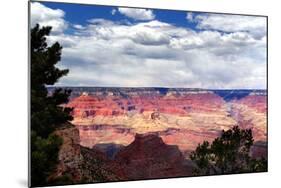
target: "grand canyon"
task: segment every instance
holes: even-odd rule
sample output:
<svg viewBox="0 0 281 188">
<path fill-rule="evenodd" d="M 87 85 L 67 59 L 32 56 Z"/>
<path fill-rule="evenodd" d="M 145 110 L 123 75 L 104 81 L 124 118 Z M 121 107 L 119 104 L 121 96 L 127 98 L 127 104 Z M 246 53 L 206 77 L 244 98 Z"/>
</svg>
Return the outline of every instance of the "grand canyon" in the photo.
<svg viewBox="0 0 281 188">
<path fill-rule="evenodd" d="M 70 122 L 77 132 L 69 138 L 76 140 L 74 150 L 80 154 L 86 151 L 86 158 L 92 158 L 100 160 L 103 170 L 111 174 L 105 181 L 161 178 L 170 177 L 191 176 L 193 164 L 190 159 L 190 152 L 196 149 L 199 143 L 206 141 L 212 141 L 221 134 L 221 130 L 227 130 L 236 125 L 243 129 L 252 129 L 254 142 L 251 152 L 252 157 L 267 157 L 267 92 L 263 90 L 216 90 L 173 88 L 109 88 L 87 87 L 65 87 L 72 90 L 69 102 L 62 106 L 74 109 L 70 112 L 74 119 Z M 83 176 L 74 170 L 74 179 Z M 69 164 L 65 164 L 62 156 L 61 160 L 64 171 Z M 65 147 L 73 151 L 73 142 Z M 48 89 L 50 94 L 54 91 L 54 87 Z M 91 179 L 89 182 L 100 181 Z M 65 151 L 61 153 L 65 157 Z M 69 168 L 74 165 L 72 162 Z"/>
<path fill-rule="evenodd" d="M 144 8 L 137 8 L 49 2 L 30 2 L 30 9 L 30 98 L 30 176 L 29 185 L 34 186 L 61 185 L 185 177 L 261 172 L 268 172 L 267 98 L 267 18 L 263 16 L 243 15 Z"/>
</svg>

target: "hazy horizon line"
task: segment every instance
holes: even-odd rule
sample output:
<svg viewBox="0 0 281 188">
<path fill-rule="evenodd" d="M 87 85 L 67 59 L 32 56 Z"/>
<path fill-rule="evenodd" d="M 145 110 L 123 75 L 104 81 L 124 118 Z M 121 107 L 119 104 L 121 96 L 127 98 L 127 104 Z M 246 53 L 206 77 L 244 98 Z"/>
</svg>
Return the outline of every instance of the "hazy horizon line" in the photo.
<svg viewBox="0 0 281 188">
<path fill-rule="evenodd" d="M 204 90 L 268 90 L 268 88 L 199 88 L 189 87 L 191 88 L 185 87 L 171 87 L 153 86 L 53 86 L 49 85 L 45 87 L 52 88 L 52 87 L 57 88 L 62 88 L 66 87 L 73 88 L 135 88 L 133 89 L 142 88 L 155 88 L 172 89 L 192 89 L 199 90 L 197 89 Z"/>
</svg>

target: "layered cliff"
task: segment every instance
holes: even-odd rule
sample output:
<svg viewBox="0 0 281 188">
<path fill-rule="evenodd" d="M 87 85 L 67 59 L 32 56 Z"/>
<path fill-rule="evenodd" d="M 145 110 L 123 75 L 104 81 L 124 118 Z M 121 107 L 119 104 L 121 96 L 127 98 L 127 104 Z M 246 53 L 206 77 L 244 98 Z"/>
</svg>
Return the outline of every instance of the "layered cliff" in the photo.
<svg viewBox="0 0 281 188">
<path fill-rule="evenodd" d="M 53 174 L 49 177 L 49 181 L 53 182 L 58 185 L 62 183 L 63 184 L 94 182 L 114 181 L 121 180 L 125 180 L 126 177 L 122 170 L 117 163 L 107 158 L 107 156 L 99 150 L 91 149 L 80 146 L 80 142 L 79 131 L 76 127 L 70 124 L 66 124 L 64 127 L 56 131 L 55 134 L 59 136 L 63 139 L 63 144 L 61 145 L 58 158 L 59 162 Z"/>
<path fill-rule="evenodd" d="M 238 123 L 242 128 L 251 128 L 253 131 L 253 135 L 256 141 L 267 141 L 267 96 L 263 95 L 259 93 L 251 93 L 250 95 L 243 98 L 239 100 L 235 100 L 231 102 L 232 108 L 232 112 L 233 116 Z"/>
<path fill-rule="evenodd" d="M 184 157 L 180 151 L 177 146 L 166 145 L 160 137 L 155 134 L 148 134 L 143 135 L 137 134 L 133 142 L 119 151 L 115 158 L 122 168 L 127 175 L 129 179 L 141 179 L 162 178 L 184 176 L 190 176 L 192 168 L 188 164 Z"/>
<path fill-rule="evenodd" d="M 74 120 L 72 122 L 80 131 L 80 145 L 90 148 L 94 147 L 101 148 L 104 152 L 114 153 L 118 148 L 112 149 L 111 146 L 127 146 L 133 141 L 135 134 L 158 133 L 166 144 L 177 145 L 182 152 L 188 157 L 188 153 L 196 148 L 198 144 L 206 140 L 210 141 L 219 136 L 222 129 L 227 130 L 231 128 L 235 125 L 239 125 L 242 128 L 252 128 L 255 141 L 259 141 L 266 142 L 267 138 L 267 115 L 266 92 L 262 91 L 258 91 L 250 92 L 249 90 L 225 91 L 217 91 L 194 89 L 164 89 L 142 88 L 104 88 L 97 89 L 93 88 L 89 88 L 90 93 L 76 92 L 79 96 L 74 98 L 65 106 L 74 108 L 73 113 Z"/>
<path fill-rule="evenodd" d="M 168 92 L 164 95 L 160 95 L 156 93 L 148 95 L 143 95 L 127 97 L 113 96 L 91 96 L 85 93 L 80 96 L 73 99 L 65 106 L 74 108 L 73 113 L 74 119 L 72 123 L 80 129 L 81 145 L 92 148 L 97 144 L 105 144 L 112 143 L 122 145 L 127 145 L 132 142 L 135 134 L 142 134 L 152 132 L 163 132 L 161 136 L 167 144 L 178 145 L 181 150 L 191 150 L 195 148 L 199 142 L 209 137 L 214 138 L 217 136 L 221 129 L 228 129 L 235 125 L 235 121 L 228 115 L 227 107 L 225 101 L 220 97 L 211 92 L 197 92 L 191 91 L 183 94 Z M 181 131 L 165 132 L 170 129 L 175 129 Z M 194 142 L 192 139 L 181 139 L 184 138 L 194 138 Z M 173 140 L 172 135 L 175 135 Z"/>
<path fill-rule="evenodd" d="M 160 137 L 156 134 L 152 134 L 136 135 L 133 142 L 126 147 L 121 148 L 111 160 L 102 152 L 97 149 L 90 149 L 79 145 L 79 131 L 75 127 L 68 123 L 64 128 L 57 130 L 55 134 L 59 136 L 63 139 L 63 143 L 60 149 L 58 158 L 59 162 L 53 174 L 49 178 L 49 182 L 54 182 L 53 185 L 94 182 L 103 182 L 123 180 L 145 179 L 170 177 L 187 176 L 191 175 L 192 168 L 189 161 L 186 160 L 180 151 L 177 146 L 166 145 Z"/>
<path fill-rule="evenodd" d="M 252 92 L 247 96 L 241 99 L 231 101 L 232 114 L 235 119 L 240 127 L 246 129 L 252 129 L 255 142 L 251 150 L 252 156 L 255 157 L 263 157 L 267 158 L 267 96 L 262 92 Z"/>
</svg>

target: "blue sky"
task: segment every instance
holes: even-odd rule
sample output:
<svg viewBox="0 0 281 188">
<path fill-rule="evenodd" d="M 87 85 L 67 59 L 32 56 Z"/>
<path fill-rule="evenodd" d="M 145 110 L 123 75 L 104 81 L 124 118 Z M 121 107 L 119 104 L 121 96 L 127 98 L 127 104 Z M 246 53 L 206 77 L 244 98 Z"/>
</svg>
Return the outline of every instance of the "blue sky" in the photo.
<svg viewBox="0 0 281 188">
<path fill-rule="evenodd" d="M 266 18 L 262 17 L 201 13 L 196 13 L 185 11 L 129 8 L 109 6 L 87 5 L 44 2 L 33 2 L 31 6 L 31 27 L 38 23 L 42 25 L 49 25 L 53 27 L 52 32 L 48 39 L 49 44 L 59 41 L 63 45 L 62 59 L 58 66 L 62 68 L 67 68 L 71 71 L 67 76 L 59 80 L 57 85 L 64 86 L 92 86 L 145 87 L 176 87 L 222 89 L 266 89 Z"/>
<path fill-rule="evenodd" d="M 79 4 L 64 3 L 46 2 L 42 2 L 42 4 L 50 8 L 55 9 L 60 9 L 67 13 L 65 15 L 65 20 L 73 23 L 82 24 L 82 25 L 87 24 L 87 20 L 94 18 L 99 18 L 108 19 L 114 21 L 127 20 L 133 23 L 139 22 L 139 21 L 128 17 L 118 12 L 112 16 L 111 11 L 119 7 L 112 6 L 93 5 Z M 196 30 L 196 24 L 190 21 L 186 21 L 186 17 L 187 11 L 180 11 L 168 10 L 154 9 L 153 12 L 157 20 L 174 24 L 174 25 L 179 26 L 191 28 Z M 198 13 L 194 13 L 195 15 Z"/>
</svg>

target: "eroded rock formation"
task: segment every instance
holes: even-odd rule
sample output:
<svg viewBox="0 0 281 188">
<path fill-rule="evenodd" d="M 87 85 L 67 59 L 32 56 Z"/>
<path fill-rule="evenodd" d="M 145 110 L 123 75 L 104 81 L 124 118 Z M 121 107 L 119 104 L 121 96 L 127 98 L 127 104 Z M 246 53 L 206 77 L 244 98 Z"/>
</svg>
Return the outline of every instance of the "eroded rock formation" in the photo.
<svg viewBox="0 0 281 188">
<path fill-rule="evenodd" d="M 145 135 L 136 134 L 135 139 L 132 143 L 120 150 L 117 154 L 115 158 L 117 162 L 121 165 L 123 170 L 127 174 L 129 179 L 138 179 L 161 178 L 170 177 L 187 176 L 191 175 L 192 168 L 187 164 L 184 157 L 176 145 L 166 145 L 160 137 L 155 134 L 143 134 Z"/>
<path fill-rule="evenodd" d="M 159 91 L 145 88 L 133 89 L 128 88 L 114 89 L 99 90 L 92 89 L 90 94 L 84 93 L 77 97 L 73 97 L 71 101 L 65 106 L 74 108 L 73 115 L 75 119 L 71 122 L 78 127 L 80 131 L 80 144 L 86 147 L 91 148 L 97 145 L 103 145 L 102 150 L 108 152 L 106 146 L 114 145 L 126 146 L 133 142 L 135 134 L 158 133 L 165 143 L 171 145 L 177 145 L 182 152 L 188 157 L 189 152 L 195 149 L 197 145 L 205 140 L 211 141 L 215 138 L 219 136 L 222 129 L 227 130 L 231 128 L 235 125 L 239 125 L 242 128 L 252 128 L 255 141 L 263 142 L 267 142 L 267 119 L 266 114 L 267 110 L 266 97 L 266 92 L 253 92 L 249 94 L 244 92 L 234 91 L 226 92 L 227 100 L 220 96 L 216 92 L 205 90 L 194 90 L 184 89 Z M 238 92 L 236 97 L 235 92 Z M 77 91 L 75 94 L 79 95 Z"/>
<path fill-rule="evenodd" d="M 64 127 L 56 131 L 55 134 L 59 136 L 63 139 L 63 143 L 60 148 L 58 159 L 59 163 L 53 174 L 49 177 L 49 181 L 54 182 L 54 184 L 60 184 L 63 179 L 63 184 L 94 182 L 114 181 L 127 179 L 127 178 L 120 167 L 117 163 L 107 158 L 107 156 L 102 152 L 96 149 L 91 149 L 80 146 L 79 130 L 74 126 L 70 124 L 66 124 Z M 67 180 L 64 179 L 67 178 Z"/>
<path fill-rule="evenodd" d="M 114 157 L 110 160 L 105 154 L 96 148 L 91 149 L 79 145 L 79 133 L 78 129 L 70 124 L 67 124 L 64 128 L 57 130 L 55 134 L 59 136 L 64 140 L 59 152 L 59 163 L 55 171 L 48 179 L 53 182 L 54 185 L 93 182 L 103 182 L 125 180 L 159 178 L 170 177 L 187 176 L 191 175 L 192 168 L 189 161 L 186 160 L 180 151 L 177 146 L 166 145 L 160 137 L 156 134 L 152 134 L 136 135 L 133 142 L 129 145 L 120 149 Z M 68 177 L 67 181 L 55 181 L 63 178 Z"/>
</svg>

